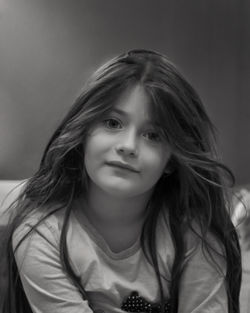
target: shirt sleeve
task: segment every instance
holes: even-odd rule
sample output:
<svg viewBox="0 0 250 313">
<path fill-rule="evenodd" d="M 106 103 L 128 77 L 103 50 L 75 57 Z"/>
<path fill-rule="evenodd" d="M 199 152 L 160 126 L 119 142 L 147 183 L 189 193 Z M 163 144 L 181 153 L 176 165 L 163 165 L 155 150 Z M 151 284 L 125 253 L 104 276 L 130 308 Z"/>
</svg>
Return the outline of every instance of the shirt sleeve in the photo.
<svg viewBox="0 0 250 313">
<path fill-rule="evenodd" d="M 187 249 L 184 267 L 182 277 L 180 282 L 179 299 L 179 304 L 178 313 L 228 313 L 228 303 L 225 283 L 226 263 L 225 259 L 222 255 L 222 250 L 219 246 L 218 242 L 213 238 L 211 237 L 209 241 L 211 245 L 217 252 L 212 250 L 210 254 L 206 253 L 204 247 L 202 247 L 201 240 L 193 234 L 187 236 Z"/>
<path fill-rule="evenodd" d="M 17 248 L 15 252 L 15 258 L 25 293 L 32 309 L 33 313 L 91 313 L 93 312 L 88 305 L 88 302 L 83 299 L 79 291 L 67 274 L 63 271 L 60 259 L 59 248 L 59 241 L 51 229 L 44 223 L 37 227 L 37 230 L 33 231 Z M 17 230 L 13 236 L 13 248 L 15 249 L 20 239 L 30 228 L 28 225 L 22 226 L 21 231 Z"/>
</svg>

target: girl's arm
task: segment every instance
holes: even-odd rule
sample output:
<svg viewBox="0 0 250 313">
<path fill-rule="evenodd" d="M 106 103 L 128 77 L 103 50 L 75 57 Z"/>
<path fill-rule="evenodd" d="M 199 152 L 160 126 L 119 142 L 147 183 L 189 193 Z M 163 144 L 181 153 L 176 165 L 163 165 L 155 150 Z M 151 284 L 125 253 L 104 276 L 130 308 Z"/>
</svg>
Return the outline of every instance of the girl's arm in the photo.
<svg viewBox="0 0 250 313">
<path fill-rule="evenodd" d="M 228 307 L 227 296 L 225 282 L 226 263 L 224 258 L 211 250 L 211 256 L 207 255 L 202 247 L 200 239 L 195 239 L 195 234 L 190 234 L 187 236 L 188 246 L 183 273 L 180 284 L 179 301 L 179 313 L 197 313 L 204 312 L 219 313 L 228 313 Z M 222 253 L 222 251 L 215 239 L 211 238 L 210 243 L 213 248 L 220 253 Z"/>
<path fill-rule="evenodd" d="M 44 224 L 38 227 L 36 231 L 35 231 L 25 239 L 17 249 L 15 253 L 15 257 L 26 296 L 34 313 L 92 313 L 92 311 L 88 305 L 88 302 L 83 299 L 79 291 L 62 268 L 59 252 L 59 243 L 52 231 Z M 17 230 L 14 234 L 13 239 L 13 247 L 15 248 L 20 239 L 30 227 L 27 226 L 23 227 L 21 231 Z"/>
<path fill-rule="evenodd" d="M 238 195 L 240 199 L 240 201 L 238 200 L 235 206 L 234 215 L 233 213 L 232 220 L 233 222 L 239 235 L 240 243 L 241 247 L 243 251 L 249 251 L 250 249 L 250 196 L 250 191 L 247 189 L 243 188 L 239 191 Z"/>
</svg>

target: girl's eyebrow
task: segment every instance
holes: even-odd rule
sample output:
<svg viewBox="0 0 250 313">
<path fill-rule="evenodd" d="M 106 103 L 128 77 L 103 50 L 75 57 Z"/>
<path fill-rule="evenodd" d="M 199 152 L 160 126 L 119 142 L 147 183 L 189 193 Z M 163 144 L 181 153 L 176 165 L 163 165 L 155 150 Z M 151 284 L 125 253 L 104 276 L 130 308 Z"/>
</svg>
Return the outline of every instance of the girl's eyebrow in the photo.
<svg viewBox="0 0 250 313">
<path fill-rule="evenodd" d="M 130 115 L 126 112 L 118 108 L 111 108 L 113 109 L 109 112 L 113 113 L 117 113 L 121 115 L 127 116 Z"/>
<path fill-rule="evenodd" d="M 129 117 L 130 115 L 130 114 L 123 110 L 118 108 L 114 108 L 109 112 L 112 113 L 116 113 L 126 117 Z M 147 119 L 144 121 L 146 125 L 147 124 L 148 124 L 155 127 L 156 125 L 157 127 L 157 122 L 156 124 L 153 120 L 149 119 Z"/>
</svg>

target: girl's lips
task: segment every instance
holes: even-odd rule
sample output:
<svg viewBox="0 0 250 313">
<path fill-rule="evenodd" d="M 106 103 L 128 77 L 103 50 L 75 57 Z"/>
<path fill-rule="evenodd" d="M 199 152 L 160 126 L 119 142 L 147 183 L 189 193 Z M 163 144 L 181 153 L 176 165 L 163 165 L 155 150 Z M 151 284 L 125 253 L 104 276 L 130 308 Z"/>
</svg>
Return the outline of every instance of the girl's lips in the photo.
<svg viewBox="0 0 250 313">
<path fill-rule="evenodd" d="M 121 168 L 124 169 L 137 173 L 139 173 L 139 171 L 134 167 L 129 164 L 118 161 L 111 161 L 106 163 L 110 166 Z"/>
</svg>

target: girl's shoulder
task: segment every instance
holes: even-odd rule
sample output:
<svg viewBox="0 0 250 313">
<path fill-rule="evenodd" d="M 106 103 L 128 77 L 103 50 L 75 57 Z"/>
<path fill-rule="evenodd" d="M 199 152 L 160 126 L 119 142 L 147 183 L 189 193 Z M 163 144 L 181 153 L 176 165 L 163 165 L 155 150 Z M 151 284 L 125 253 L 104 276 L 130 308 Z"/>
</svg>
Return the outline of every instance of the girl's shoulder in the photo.
<svg viewBox="0 0 250 313">
<path fill-rule="evenodd" d="M 215 234 L 209 229 L 205 231 L 203 226 L 196 221 L 194 221 L 185 227 L 184 236 L 183 234 L 184 242 L 184 248 L 185 252 L 184 257 L 184 264 L 188 264 L 191 259 L 193 264 L 197 264 L 197 268 L 203 264 L 206 264 L 206 268 L 210 264 L 216 269 L 217 273 L 224 275 L 226 267 L 226 255 L 225 248 L 223 244 Z"/>
<path fill-rule="evenodd" d="M 183 239 L 184 248 L 186 252 L 194 251 L 201 242 L 201 235 L 200 237 L 201 232 L 198 226 L 198 224 L 194 222 L 189 225 L 185 222 L 182 223 L 184 224 L 178 226 L 178 231 Z M 158 224 L 157 235 L 158 241 L 160 237 L 162 241 L 163 241 L 169 245 L 174 246 L 174 238 L 176 237 L 172 230 L 171 223 L 169 215 L 170 214 L 168 210 L 163 210 L 165 211 L 161 211 L 158 217 Z M 173 250 L 175 250 L 174 247 Z"/>
<path fill-rule="evenodd" d="M 178 230 L 181 234 L 183 241 L 184 246 L 185 256 L 188 257 L 199 250 L 206 251 L 204 250 L 212 251 L 219 255 L 223 256 L 225 255 L 224 246 L 214 233 L 208 229 L 205 233 L 202 225 L 197 221 L 194 220 L 189 222 L 185 221 L 179 226 Z M 163 241 L 171 241 L 173 246 L 173 239 L 174 235 L 171 230 L 170 222 L 169 217 L 169 212 L 170 211 L 166 210 L 160 213 L 159 218 L 158 236 L 166 238 Z"/>
<path fill-rule="evenodd" d="M 33 237 L 37 237 L 33 235 L 35 234 L 44 237 L 48 241 L 55 244 L 59 244 L 61 230 L 65 213 L 65 209 L 63 208 L 59 210 L 55 211 L 55 208 L 41 208 L 38 210 L 34 211 L 26 216 L 18 226 L 13 233 L 12 237 L 13 247 L 14 248 L 22 241 L 30 240 L 32 236 Z"/>
</svg>

